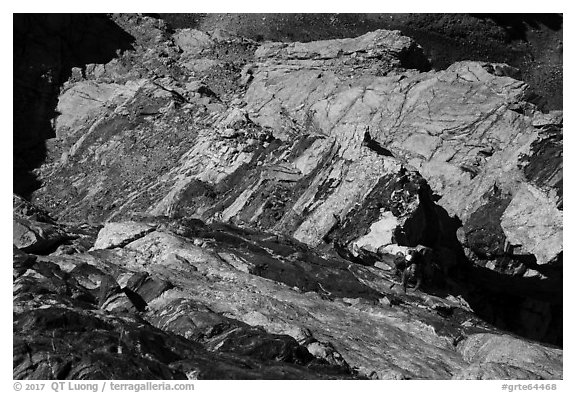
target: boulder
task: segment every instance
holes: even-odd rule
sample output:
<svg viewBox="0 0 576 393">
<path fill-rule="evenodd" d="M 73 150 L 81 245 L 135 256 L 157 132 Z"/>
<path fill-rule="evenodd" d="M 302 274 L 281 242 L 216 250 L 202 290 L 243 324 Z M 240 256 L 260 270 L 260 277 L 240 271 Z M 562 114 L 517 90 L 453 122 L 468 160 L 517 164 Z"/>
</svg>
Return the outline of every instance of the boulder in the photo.
<svg viewBox="0 0 576 393">
<path fill-rule="evenodd" d="M 155 230 L 155 228 L 149 225 L 136 222 L 118 222 L 114 223 L 107 223 L 100 231 L 93 247 L 94 250 L 121 247 L 144 236 L 149 233 Z"/>
<path fill-rule="evenodd" d="M 54 225 L 37 221 L 14 217 L 13 222 L 13 242 L 14 246 L 23 251 L 35 254 L 43 253 L 55 248 L 55 245 L 68 239 L 67 234 L 61 229 Z"/>
<path fill-rule="evenodd" d="M 125 288 L 140 296 L 146 304 L 160 296 L 166 291 L 174 287 L 170 282 L 152 278 L 146 273 L 137 273 L 128 279 Z"/>
<path fill-rule="evenodd" d="M 524 184 L 517 192 L 504 212 L 501 219 L 501 225 L 508 241 L 512 246 L 516 246 L 515 252 L 522 254 L 533 254 L 538 264 L 544 264 L 555 259 L 563 249 L 563 214 L 556 206 L 549 203 L 548 196 L 541 190 L 532 185 Z"/>
<path fill-rule="evenodd" d="M 201 31 L 193 29 L 182 29 L 173 36 L 175 44 L 183 51 L 185 55 L 192 56 L 198 56 L 204 51 L 213 48 L 214 42 L 209 35 Z"/>
</svg>

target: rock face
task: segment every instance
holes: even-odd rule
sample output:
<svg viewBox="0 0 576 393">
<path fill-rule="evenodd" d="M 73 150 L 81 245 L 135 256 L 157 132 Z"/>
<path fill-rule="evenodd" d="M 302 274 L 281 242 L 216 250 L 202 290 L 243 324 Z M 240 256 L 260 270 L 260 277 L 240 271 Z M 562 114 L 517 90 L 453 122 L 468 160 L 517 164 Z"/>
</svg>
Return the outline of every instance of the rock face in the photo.
<svg viewBox="0 0 576 393">
<path fill-rule="evenodd" d="M 33 201 L 47 208 L 57 220 L 39 219 L 33 208 L 15 202 L 14 245 L 20 250 L 13 269 L 19 274 L 18 295 L 26 297 L 34 282 L 52 288 L 32 306 L 21 301 L 16 333 L 25 348 L 14 378 L 75 378 L 81 376 L 100 378 L 104 365 L 120 361 L 127 347 L 135 369 L 126 368 L 126 379 L 142 368 L 149 378 L 321 378 L 561 378 L 562 351 L 508 336 L 478 318 L 531 339 L 562 345 L 562 113 L 543 114 L 526 101 L 528 85 L 501 72 L 504 66 L 477 62 L 459 62 L 442 71 L 430 71 L 420 46 L 397 31 L 378 30 L 359 37 L 304 43 L 270 43 L 260 44 L 218 31 L 209 34 L 187 28 L 170 34 L 160 22 L 148 17 L 119 15 L 113 20 L 134 38 L 134 48 L 105 63 L 73 68 L 59 95 L 54 130 L 56 138 L 47 145 L 47 160 L 36 173 L 44 185 L 33 193 Z M 85 316 L 102 332 L 101 343 L 110 348 L 99 361 L 32 340 L 24 333 L 28 325 L 45 333 L 65 337 L 68 321 Z M 432 249 L 424 291 L 404 296 L 388 266 L 394 253 L 418 244 Z M 124 330 L 156 338 L 157 354 L 135 338 L 111 346 L 116 333 Z M 535 354 L 526 364 L 512 359 L 526 347 Z M 51 306 L 62 323 L 49 323 Z M 40 347 L 36 361 L 29 360 L 31 348 Z M 56 290 L 72 285 L 80 295 Z M 58 351 L 57 366 L 50 366 L 53 351 Z M 32 262 L 25 253 L 44 254 Z M 510 352 L 497 352 L 500 344 Z"/>
<path fill-rule="evenodd" d="M 402 379 L 425 378 L 438 379 L 461 378 L 561 378 L 562 351 L 504 335 L 475 316 L 460 297 L 443 298 L 421 292 L 404 294 L 390 273 L 374 267 L 353 264 L 334 255 L 323 256 L 291 238 L 270 239 L 268 234 L 221 224 L 205 225 L 196 220 L 180 220 L 118 247 L 64 255 L 37 256 L 22 264 L 24 253 L 15 253 L 14 310 L 14 377 L 41 379 L 159 378 L 164 379 L 191 378 L 225 379 L 230 378 L 369 378 Z M 134 227 L 135 222 L 109 223 L 100 231 L 96 242 L 102 242 L 117 226 Z M 184 227 L 188 235 L 177 235 Z"/>
<path fill-rule="evenodd" d="M 458 350 L 472 365 L 467 369 L 462 371 L 458 377 L 478 379 L 484 379 L 493 377 L 489 370 L 493 370 L 497 369 L 501 375 L 500 379 L 507 379 L 511 374 L 518 373 L 518 368 L 522 369 L 528 379 L 539 379 L 543 377 L 542 363 L 555 362 L 560 358 L 545 360 L 548 356 L 549 350 L 538 346 L 527 346 L 526 343 L 516 339 L 488 334 L 477 334 L 465 340 L 458 345 Z M 519 352 L 523 354 L 522 360 L 515 358 Z M 551 368 L 562 367 L 559 362 Z M 557 377 L 550 375 L 553 378 Z"/>
</svg>

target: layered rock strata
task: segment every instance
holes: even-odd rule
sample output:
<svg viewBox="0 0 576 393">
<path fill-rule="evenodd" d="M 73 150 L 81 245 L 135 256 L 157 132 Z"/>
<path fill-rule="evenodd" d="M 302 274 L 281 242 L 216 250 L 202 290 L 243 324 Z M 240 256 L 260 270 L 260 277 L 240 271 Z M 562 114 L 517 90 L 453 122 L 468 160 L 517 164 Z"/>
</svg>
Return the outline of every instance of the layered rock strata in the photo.
<svg viewBox="0 0 576 393">
<path fill-rule="evenodd" d="M 357 265 L 336 256 L 323 256 L 291 238 L 270 238 L 269 234 L 222 224 L 206 225 L 197 220 L 150 220 L 112 223 L 102 228 L 93 242 L 112 246 L 77 252 L 34 255 L 16 249 L 14 256 L 14 377 L 36 379 L 154 379 L 351 378 L 392 379 L 508 378 L 551 379 L 561 378 L 562 351 L 506 335 L 477 318 L 461 297 L 441 297 L 419 292 L 404 294 L 391 272 L 374 267 Z M 133 236 L 134 228 L 138 225 L 153 229 Z M 73 239 L 74 227 L 62 227 Z M 122 227 L 127 229 L 123 240 L 118 235 Z"/>
<path fill-rule="evenodd" d="M 58 97 L 55 137 L 46 144 L 46 162 L 35 172 L 43 184 L 31 198 L 48 209 L 55 220 L 21 199 L 15 200 L 15 275 L 30 280 L 58 279 L 57 287 L 78 286 L 77 292 L 92 291 L 83 304 L 66 290 L 29 306 L 18 300 L 22 325 L 33 324 L 41 331 L 51 330 L 41 319 L 25 322 L 24 313 L 53 301 L 76 315 L 89 313 L 106 333 L 123 329 L 149 332 L 172 348 L 171 340 L 187 339 L 213 366 L 203 368 L 190 359 L 190 352 L 150 355 L 145 348 L 132 353 L 136 363 L 152 357 L 156 363 L 149 376 L 220 378 L 214 370 L 233 370 L 221 377 L 252 377 L 491 378 L 558 378 L 561 374 L 561 351 L 505 335 L 477 318 L 529 338 L 562 345 L 562 112 L 542 113 L 526 101 L 527 85 L 500 72 L 506 65 L 461 61 L 442 71 L 428 71 L 421 47 L 395 31 L 375 31 L 356 38 L 300 43 L 258 43 L 216 31 L 209 34 L 186 28 L 172 33 L 154 18 L 119 15 L 113 20 L 134 38 L 133 48 L 106 63 L 73 68 Z M 390 270 L 392 254 L 420 244 L 434 251 L 426 293 L 402 295 Z M 50 376 L 42 359 L 22 367 L 21 378 L 32 375 L 59 378 L 78 374 L 54 368 Z M 537 359 L 553 356 L 550 365 L 513 363 L 512 355 L 527 344 Z M 486 348 L 506 341 L 512 352 L 493 355 Z M 126 312 L 143 320 L 122 322 L 114 315 Z M 75 269 L 91 277 L 67 283 Z M 258 372 L 242 374 L 234 361 Z M 100 376 L 98 367 L 86 375 Z M 106 223 L 97 240 L 93 236 Z"/>
</svg>

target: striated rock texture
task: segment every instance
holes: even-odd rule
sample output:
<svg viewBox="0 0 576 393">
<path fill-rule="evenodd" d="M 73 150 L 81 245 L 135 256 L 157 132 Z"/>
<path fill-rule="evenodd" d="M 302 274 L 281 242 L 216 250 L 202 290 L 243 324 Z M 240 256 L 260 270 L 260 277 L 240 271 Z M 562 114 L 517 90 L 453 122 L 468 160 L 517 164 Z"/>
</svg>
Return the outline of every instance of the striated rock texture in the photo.
<svg viewBox="0 0 576 393">
<path fill-rule="evenodd" d="M 15 198 L 14 245 L 20 250 L 15 256 L 15 336 L 21 339 L 15 378 L 100 378 L 105 367 L 128 355 L 134 367 L 113 378 L 153 378 L 499 378 L 562 378 L 562 352 L 527 339 L 562 346 L 562 112 L 541 113 L 527 101 L 528 85 L 511 77 L 515 71 L 503 64 L 461 61 L 441 71 L 430 71 L 420 45 L 396 31 L 377 30 L 358 37 L 301 43 L 258 43 L 217 30 L 208 33 L 186 28 L 170 32 L 159 19 L 133 15 L 116 15 L 113 22 L 133 38 L 133 50 L 120 53 L 109 62 L 74 68 L 59 93 L 54 129 L 43 164 L 35 173 L 43 185 L 31 197 L 56 219 L 42 220 Z M 403 294 L 390 268 L 395 252 L 417 245 L 430 247 L 423 291 Z M 102 334 L 100 344 L 75 354 L 75 345 L 63 346 L 69 333 L 82 342 L 81 314 Z M 26 328 L 43 332 L 37 339 L 25 335 Z M 525 338 L 514 338 L 498 329 L 509 330 Z"/>
<path fill-rule="evenodd" d="M 335 255 L 322 255 L 293 239 L 282 237 L 271 239 L 268 234 L 223 224 L 206 225 L 197 220 L 147 220 L 147 225 L 155 229 L 136 238 L 128 231 L 123 246 L 67 254 L 53 254 L 35 257 L 18 250 L 14 254 L 14 378 L 47 379 L 156 379 L 296 378 L 447 379 L 454 378 L 557 379 L 562 377 L 562 351 L 504 334 L 476 317 L 461 297 L 441 297 L 420 292 L 403 293 L 390 271 L 351 263 Z M 107 244 L 118 239 L 115 230 L 122 225 L 133 229 L 137 222 L 108 223 L 99 233 L 95 243 Z"/>
</svg>

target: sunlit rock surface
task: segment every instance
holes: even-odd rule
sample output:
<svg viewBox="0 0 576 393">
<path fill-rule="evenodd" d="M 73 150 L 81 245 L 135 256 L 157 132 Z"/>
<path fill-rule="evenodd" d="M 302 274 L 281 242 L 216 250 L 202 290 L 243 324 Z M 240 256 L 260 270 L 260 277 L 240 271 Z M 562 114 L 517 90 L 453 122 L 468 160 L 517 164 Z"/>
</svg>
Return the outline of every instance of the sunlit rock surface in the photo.
<svg viewBox="0 0 576 393">
<path fill-rule="evenodd" d="M 213 378 L 551 379 L 562 378 L 562 350 L 547 345 L 562 346 L 562 154 L 562 112 L 541 113 L 526 100 L 528 85 L 499 71 L 503 66 L 477 62 L 459 62 L 441 71 L 430 71 L 419 45 L 396 31 L 378 30 L 356 38 L 301 43 L 258 43 L 217 31 L 209 33 L 188 29 L 171 32 L 151 17 L 118 15 L 112 21 L 134 39 L 131 47 L 105 63 L 76 64 L 57 95 L 54 137 L 46 142 L 46 161 L 36 172 L 43 185 L 32 194 L 33 204 L 14 197 L 14 378 L 69 378 Z M 394 253 L 420 244 L 432 250 L 422 291 L 404 293 L 392 269 Z"/>
</svg>

